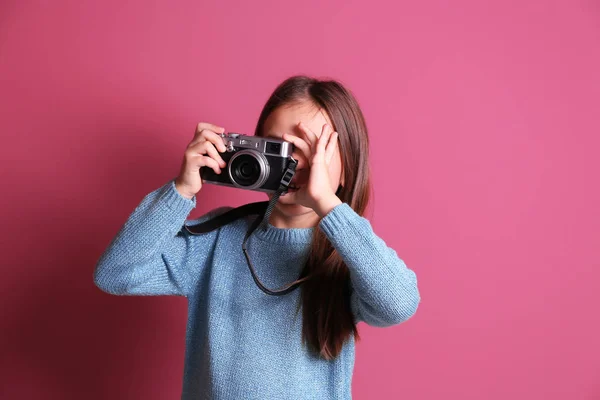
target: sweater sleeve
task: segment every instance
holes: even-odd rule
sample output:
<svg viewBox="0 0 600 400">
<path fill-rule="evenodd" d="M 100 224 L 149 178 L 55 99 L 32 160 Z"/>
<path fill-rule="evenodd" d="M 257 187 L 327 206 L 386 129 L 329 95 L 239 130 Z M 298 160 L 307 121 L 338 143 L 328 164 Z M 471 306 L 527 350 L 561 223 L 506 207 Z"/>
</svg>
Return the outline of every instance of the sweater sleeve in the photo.
<svg viewBox="0 0 600 400">
<path fill-rule="evenodd" d="M 357 322 L 362 320 L 369 325 L 380 327 L 384 327 L 398 324 L 410 318 L 416 312 L 420 299 L 416 275 L 398 256 L 395 250 L 387 246 L 385 242 L 375 234 L 369 221 L 359 215 L 345 202 L 337 206 L 321 219 L 319 226 L 343 259 L 349 269 L 352 289 L 351 300 L 351 307 Z"/>
<path fill-rule="evenodd" d="M 176 189 L 174 179 L 147 195 L 133 211 L 97 262 L 93 275 L 94 284 L 103 291 L 115 295 L 174 295 L 187 296 L 196 283 L 203 266 L 210 257 L 217 235 L 216 231 L 194 237 L 181 233 L 182 229 L 191 210 L 196 207 L 196 195 L 191 199 L 184 198 Z M 208 219 L 216 212 L 214 210 L 199 218 L 196 223 Z M 195 262 L 190 262 L 190 255 L 195 252 Z"/>
</svg>

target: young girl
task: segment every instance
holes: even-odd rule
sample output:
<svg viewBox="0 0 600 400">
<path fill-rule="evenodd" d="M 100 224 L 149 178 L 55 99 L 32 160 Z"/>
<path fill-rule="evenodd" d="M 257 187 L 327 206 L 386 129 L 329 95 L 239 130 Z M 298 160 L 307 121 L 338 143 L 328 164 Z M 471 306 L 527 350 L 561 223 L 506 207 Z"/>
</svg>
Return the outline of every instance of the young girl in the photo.
<svg viewBox="0 0 600 400">
<path fill-rule="evenodd" d="M 401 323 L 414 315 L 420 300 L 415 273 L 373 231 L 369 221 L 363 217 L 370 191 L 367 130 L 362 113 L 352 94 L 337 81 L 294 76 L 281 83 L 268 100 L 258 120 L 255 135 L 283 139 L 295 145 L 293 156 L 299 162 L 288 192 L 281 196 L 267 221 L 249 237 L 247 249 L 260 280 L 269 288 L 280 288 L 302 276 L 311 276 L 295 290 L 282 296 L 267 295 L 254 283 L 242 250 L 242 242 L 254 217 L 245 217 L 203 235 L 188 235 L 182 227 L 198 224 L 229 209 L 219 208 L 195 220 L 185 220 L 201 197 L 202 181 L 198 170 L 203 166 L 221 174 L 227 167 L 220 154 L 226 150 L 220 135 L 226 128 L 208 123 L 199 123 L 193 139 L 186 149 L 179 176 L 144 197 L 99 260 L 94 273 L 94 282 L 102 291 L 119 295 L 180 295 L 188 298 L 188 314 L 182 399 L 350 399 L 355 353 L 355 340 L 359 339 L 356 325 L 360 320 L 372 326 L 385 327 Z"/>
</svg>

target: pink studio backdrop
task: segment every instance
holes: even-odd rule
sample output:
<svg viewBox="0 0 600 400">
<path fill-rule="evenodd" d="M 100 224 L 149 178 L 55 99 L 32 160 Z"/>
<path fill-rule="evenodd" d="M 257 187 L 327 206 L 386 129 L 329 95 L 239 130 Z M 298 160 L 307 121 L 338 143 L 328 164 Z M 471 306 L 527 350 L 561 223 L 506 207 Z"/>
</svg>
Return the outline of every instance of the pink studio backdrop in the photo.
<svg viewBox="0 0 600 400">
<path fill-rule="evenodd" d="M 2 133 L 1 162 L 2 261 L 0 335 L 0 397 L 4 399 L 175 399 L 181 392 L 187 300 L 175 297 L 118 297 L 104 294 L 92 284 L 92 272 L 97 259 L 143 196 L 174 177 L 198 121 L 222 124 L 229 131 L 251 133 L 267 96 L 282 79 L 298 73 L 339 79 L 355 93 L 364 111 L 370 131 L 375 197 L 371 218 L 376 231 L 418 275 L 423 300 L 414 319 L 386 330 L 361 324 L 352 389 L 355 399 L 600 399 L 599 191 L 600 7 L 593 1 L 319 2 L 13 1 L 0 4 L 0 113 Z M 236 190 L 207 186 L 190 218 L 222 204 L 238 205 L 264 197 Z"/>
</svg>

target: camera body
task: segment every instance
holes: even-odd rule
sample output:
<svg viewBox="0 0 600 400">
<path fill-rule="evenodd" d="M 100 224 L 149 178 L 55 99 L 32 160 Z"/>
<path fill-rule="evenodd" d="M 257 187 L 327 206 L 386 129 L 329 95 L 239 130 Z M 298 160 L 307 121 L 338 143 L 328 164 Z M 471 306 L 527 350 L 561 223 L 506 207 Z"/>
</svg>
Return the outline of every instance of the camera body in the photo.
<svg viewBox="0 0 600 400">
<path fill-rule="evenodd" d="M 226 152 L 220 154 L 227 165 L 220 174 L 216 174 L 210 167 L 200 167 L 200 174 L 205 183 L 234 187 L 250 190 L 272 193 L 277 190 L 290 162 L 294 148 L 292 143 L 280 139 L 252 136 L 232 132 L 219 135 L 227 148 Z"/>
</svg>

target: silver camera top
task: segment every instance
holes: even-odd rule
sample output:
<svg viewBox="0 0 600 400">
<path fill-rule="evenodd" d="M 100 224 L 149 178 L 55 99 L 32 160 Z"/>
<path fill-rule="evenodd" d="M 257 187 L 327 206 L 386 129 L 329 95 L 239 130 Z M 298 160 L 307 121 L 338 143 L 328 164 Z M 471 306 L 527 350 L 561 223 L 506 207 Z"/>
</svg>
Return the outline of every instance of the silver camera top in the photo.
<svg viewBox="0 0 600 400">
<path fill-rule="evenodd" d="M 285 141 L 281 139 L 260 137 L 230 132 L 226 134 L 224 133 L 220 134 L 226 147 L 228 152 L 232 152 L 236 149 L 250 149 L 266 155 L 277 156 L 285 158 L 291 157 L 294 149 L 292 143 Z"/>
</svg>

